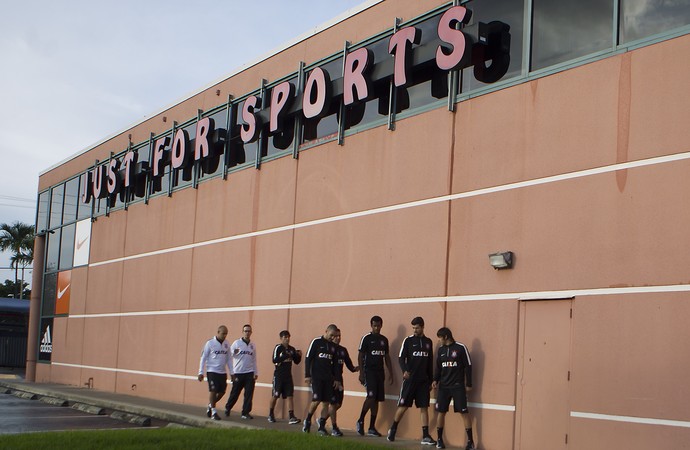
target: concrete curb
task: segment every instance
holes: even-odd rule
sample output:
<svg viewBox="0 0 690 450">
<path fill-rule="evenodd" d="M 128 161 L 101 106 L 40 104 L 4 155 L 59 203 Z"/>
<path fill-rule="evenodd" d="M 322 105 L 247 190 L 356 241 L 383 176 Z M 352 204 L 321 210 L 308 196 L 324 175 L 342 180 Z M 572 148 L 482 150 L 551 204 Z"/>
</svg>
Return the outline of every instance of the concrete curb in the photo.
<svg viewBox="0 0 690 450">
<path fill-rule="evenodd" d="M 29 393 L 34 396 L 43 396 L 66 400 L 71 403 L 77 403 L 97 408 L 123 412 L 138 416 L 142 416 L 197 428 L 231 428 L 262 429 L 260 427 L 228 421 L 212 421 L 204 416 L 199 416 L 137 404 L 127 402 L 123 400 L 115 400 L 80 394 L 76 392 L 66 392 L 59 390 L 54 390 L 45 385 L 22 382 L 17 382 L 10 380 L 0 379 L 0 386 L 15 391 Z"/>
<path fill-rule="evenodd" d="M 143 427 L 147 427 L 151 425 L 151 418 L 132 414 L 127 413 L 119 411 L 114 411 L 109 417 L 122 421 L 138 425 Z"/>
<path fill-rule="evenodd" d="M 34 393 L 28 392 L 26 392 L 22 390 L 11 390 L 11 395 L 13 395 L 17 397 L 32 400 L 36 400 L 38 397 L 38 395 Z"/>
<path fill-rule="evenodd" d="M 73 403 L 72 408 L 80 411 L 95 415 L 104 415 L 105 413 L 104 409 L 99 407 L 83 403 Z"/>
<path fill-rule="evenodd" d="M 68 406 L 68 401 L 62 399 L 51 397 L 45 396 L 39 397 L 39 401 L 56 406 L 64 407 Z"/>
</svg>

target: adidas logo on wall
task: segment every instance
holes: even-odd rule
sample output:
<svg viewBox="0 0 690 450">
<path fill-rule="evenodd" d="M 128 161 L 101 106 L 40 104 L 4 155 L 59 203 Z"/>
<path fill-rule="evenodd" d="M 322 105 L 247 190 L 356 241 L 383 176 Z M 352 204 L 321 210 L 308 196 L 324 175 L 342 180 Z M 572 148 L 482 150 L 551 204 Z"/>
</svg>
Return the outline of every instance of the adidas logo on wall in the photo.
<svg viewBox="0 0 690 450">
<path fill-rule="evenodd" d="M 42 353 L 52 353 L 52 342 L 50 328 L 50 324 L 46 329 L 46 330 L 41 340 L 40 351 Z"/>
</svg>

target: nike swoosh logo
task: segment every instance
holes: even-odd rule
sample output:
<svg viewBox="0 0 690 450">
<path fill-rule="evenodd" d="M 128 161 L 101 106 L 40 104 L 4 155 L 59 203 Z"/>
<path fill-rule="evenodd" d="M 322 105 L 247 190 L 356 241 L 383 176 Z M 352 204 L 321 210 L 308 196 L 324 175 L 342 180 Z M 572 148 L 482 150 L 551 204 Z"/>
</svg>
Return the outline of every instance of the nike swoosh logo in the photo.
<svg viewBox="0 0 690 450">
<path fill-rule="evenodd" d="M 70 282 L 64 289 L 60 290 L 58 290 L 57 297 L 59 299 L 62 297 L 69 288 L 71 284 Z"/>
<path fill-rule="evenodd" d="M 79 250 L 89 238 L 89 235 L 82 240 L 77 242 L 76 247 L 77 250 Z"/>
</svg>

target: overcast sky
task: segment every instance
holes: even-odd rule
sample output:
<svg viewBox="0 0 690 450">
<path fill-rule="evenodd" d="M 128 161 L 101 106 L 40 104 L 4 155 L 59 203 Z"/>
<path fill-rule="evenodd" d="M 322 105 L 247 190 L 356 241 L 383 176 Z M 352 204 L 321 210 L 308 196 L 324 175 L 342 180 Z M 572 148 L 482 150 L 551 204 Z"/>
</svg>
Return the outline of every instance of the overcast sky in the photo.
<svg viewBox="0 0 690 450">
<path fill-rule="evenodd" d="M 361 0 L 116 0 L 21 0 L 0 0 L 0 183 L 0 224 L 19 220 L 33 225 L 39 173 L 76 153 L 198 90 L 293 39 L 365 2 Z M 12 271 L 0 270 L 0 282 L 14 278 Z M 180 56 L 201 64 L 170 64 Z M 7 267 L 9 254 L 0 254 L 0 267 Z"/>
</svg>

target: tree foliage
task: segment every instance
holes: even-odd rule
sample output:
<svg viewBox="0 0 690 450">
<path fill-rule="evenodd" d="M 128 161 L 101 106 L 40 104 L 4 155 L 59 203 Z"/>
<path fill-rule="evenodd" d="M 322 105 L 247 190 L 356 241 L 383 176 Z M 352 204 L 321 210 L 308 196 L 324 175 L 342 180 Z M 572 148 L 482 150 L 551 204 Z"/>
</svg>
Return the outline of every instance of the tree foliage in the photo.
<svg viewBox="0 0 690 450">
<path fill-rule="evenodd" d="M 28 267 L 33 262 L 34 230 L 34 226 L 17 221 L 11 224 L 6 223 L 0 224 L 0 250 L 11 252 L 10 263 L 10 267 L 15 268 L 15 298 L 20 298 L 20 290 L 19 269 Z"/>
<path fill-rule="evenodd" d="M 7 279 L 4 284 L 0 284 L 0 297 L 14 297 L 18 291 L 18 283 L 21 283 L 21 280 L 17 283 L 11 280 Z M 27 289 L 28 283 L 24 282 L 23 286 L 24 290 L 21 296 L 25 299 L 29 299 L 31 294 L 31 290 Z"/>
</svg>

